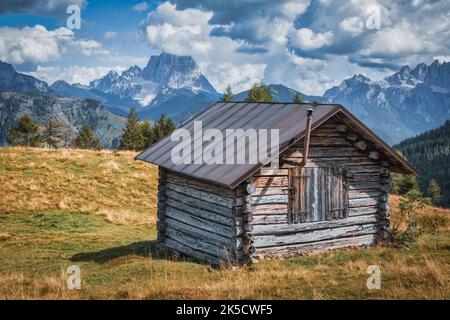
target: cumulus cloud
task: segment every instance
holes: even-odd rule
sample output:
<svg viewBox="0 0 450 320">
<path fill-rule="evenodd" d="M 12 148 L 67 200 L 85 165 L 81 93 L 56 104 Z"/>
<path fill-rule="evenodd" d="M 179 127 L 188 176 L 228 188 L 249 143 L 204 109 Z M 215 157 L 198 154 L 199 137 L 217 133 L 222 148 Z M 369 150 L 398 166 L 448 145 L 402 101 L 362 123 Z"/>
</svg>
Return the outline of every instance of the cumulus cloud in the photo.
<svg viewBox="0 0 450 320">
<path fill-rule="evenodd" d="M 60 28 L 53 30 L 48 30 L 43 26 L 37 25 L 33 27 L 16 28 L 4 27 L 0 27 L 0 60 L 7 61 L 16 65 L 29 64 L 36 65 L 51 61 L 58 60 L 64 55 L 69 54 L 78 54 L 86 56 L 101 55 L 108 55 L 109 52 L 103 48 L 102 44 L 96 41 L 87 39 L 76 39 L 73 31 L 66 28 Z"/>
<path fill-rule="evenodd" d="M 332 43 L 333 33 L 330 31 L 323 33 L 314 33 L 311 29 L 305 28 L 301 28 L 295 32 L 291 38 L 291 44 L 295 47 L 307 51 L 317 49 Z"/>
<path fill-rule="evenodd" d="M 66 15 L 66 10 L 68 6 L 72 5 L 76 5 L 81 8 L 85 6 L 87 2 L 86 0 L 19 0 L 2 0 L 0 3 L 0 14 L 11 12 L 16 13 L 30 13 L 48 16 L 61 16 Z"/>
<path fill-rule="evenodd" d="M 50 84 L 58 80 L 63 80 L 69 83 L 73 84 L 78 83 L 84 85 L 88 85 L 90 81 L 97 79 L 107 74 L 110 70 L 114 70 L 119 73 L 123 72 L 126 68 L 122 66 L 108 67 L 85 67 L 81 66 L 59 67 L 38 66 L 36 70 L 31 72 L 26 72 L 26 73 L 39 79 L 45 81 Z"/>
</svg>

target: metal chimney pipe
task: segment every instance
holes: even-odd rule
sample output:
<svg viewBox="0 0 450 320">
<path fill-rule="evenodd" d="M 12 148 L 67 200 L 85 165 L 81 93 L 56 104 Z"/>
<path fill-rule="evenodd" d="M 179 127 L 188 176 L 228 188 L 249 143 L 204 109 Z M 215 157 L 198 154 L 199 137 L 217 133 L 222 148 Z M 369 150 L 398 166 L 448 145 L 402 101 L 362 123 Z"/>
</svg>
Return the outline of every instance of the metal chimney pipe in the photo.
<svg viewBox="0 0 450 320">
<path fill-rule="evenodd" d="M 309 153 L 310 136 L 312 121 L 313 108 L 311 107 L 307 109 L 307 118 L 304 141 L 304 150 L 301 165 L 303 167 L 306 165 Z"/>
</svg>

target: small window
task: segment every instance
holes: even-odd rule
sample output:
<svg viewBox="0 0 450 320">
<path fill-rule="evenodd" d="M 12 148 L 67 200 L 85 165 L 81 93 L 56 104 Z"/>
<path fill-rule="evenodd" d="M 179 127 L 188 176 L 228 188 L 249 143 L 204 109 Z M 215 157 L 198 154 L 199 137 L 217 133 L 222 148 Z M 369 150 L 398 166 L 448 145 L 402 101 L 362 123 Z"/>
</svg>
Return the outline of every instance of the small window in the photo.
<svg viewBox="0 0 450 320">
<path fill-rule="evenodd" d="M 338 219 L 346 218 L 348 213 L 348 187 L 345 168 L 341 167 L 326 167 L 304 168 L 297 167 L 289 169 L 289 214 L 288 221 L 291 223 L 299 223 Z"/>
</svg>

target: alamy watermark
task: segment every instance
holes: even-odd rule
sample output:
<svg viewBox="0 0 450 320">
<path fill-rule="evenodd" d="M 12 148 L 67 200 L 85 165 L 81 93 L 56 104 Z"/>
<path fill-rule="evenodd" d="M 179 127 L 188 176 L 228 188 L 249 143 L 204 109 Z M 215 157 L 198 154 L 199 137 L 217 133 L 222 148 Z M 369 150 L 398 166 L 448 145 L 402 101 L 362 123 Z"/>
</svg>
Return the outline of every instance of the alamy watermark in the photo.
<svg viewBox="0 0 450 320">
<path fill-rule="evenodd" d="M 71 265 L 67 268 L 66 272 L 68 276 L 67 281 L 67 287 L 70 291 L 75 289 L 80 290 L 81 288 L 81 274 L 80 267 L 77 265 Z"/>
<path fill-rule="evenodd" d="M 367 273 L 370 274 L 366 282 L 366 287 L 370 290 L 374 290 L 374 289 L 378 290 L 381 289 L 381 269 L 379 265 L 369 265 L 367 269 Z"/>
<path fill-rule="evenodd" d="M 81 29 L 81 10 L 79 6 L 77 5 L 71 5 L 67 7 L 66 12 L 69 15 L 66 20 L 66 25 L 68 29 Z"/>
<path fill-rule="evenodd" d="M 171 141 L 178 143 L 171 149 L 171 160 L 175 165 L 190 164 L 256 164 L 260 163 L 264 165 L 270 163 L 271 168 L 279 168 L 278 154 L 279 150 L 279 129 L 226 129 L 223 131 L 213 128 L 203 129 L 202 121 L 194 121 L 193 128 L 193 137 L 187 129 L 180 128 L 174 131 L 171 135 Z"/>
</svg>

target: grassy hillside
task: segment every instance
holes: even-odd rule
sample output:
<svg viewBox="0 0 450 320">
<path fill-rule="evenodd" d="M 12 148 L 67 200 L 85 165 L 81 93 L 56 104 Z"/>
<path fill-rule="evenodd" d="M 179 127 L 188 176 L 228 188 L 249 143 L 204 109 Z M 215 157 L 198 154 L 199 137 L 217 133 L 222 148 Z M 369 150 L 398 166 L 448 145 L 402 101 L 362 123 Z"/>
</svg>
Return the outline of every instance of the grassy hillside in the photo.
<svg viewBox="0 0 450 320">
<path fill-rule="evenodd" d="M 449 229 L 450 211 L 431 207 L 424 208 L 418 217 L 421 234 L 417 242 L 405 247 L 397 248 L 384 246 L 343 250 L 310 256 L 302 256 L 286 260 L 264 261 L 253 266 L 236 269 L 217 269 L 180 258 L 163 256 L 155 248 L 156 180 L 156 168 L 133 160 L 133 153 L 125 152 L 66 150 L 50 151 L 38 149 L 7 148 L 0 151 L 0 298 L 89 299 L 93 298 L 184 299 L 207 298 L 321 299 L 368 298 L 408 299 L 413 298 L 450 299 L 450 238 Z M 66 290 L 66 268 L 73 264 L 81 266 L 82 290 Z M 366 289 L 367 265 L 380 264 L 382 275 L 381 290 Z M 393 209 L 393 218 L 397 218 L 399 197 L 394 197 L 391 202 Z"/>
<path fill-rule="evenodd" d="M 428 184 L 433 177 L 441 187 L 442 191 L 442 198 L 440 204 L 446 207 L 450 207 L 450 121 L 447 121 L 444 125 L 440 127 L 404 141 L 394 147 L 401 151 L 404 156 L 421 172 L 421 177 L 419 177 L 419 183 L 422 191 L 426 192 Z"/>
</svg>

